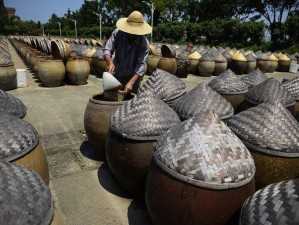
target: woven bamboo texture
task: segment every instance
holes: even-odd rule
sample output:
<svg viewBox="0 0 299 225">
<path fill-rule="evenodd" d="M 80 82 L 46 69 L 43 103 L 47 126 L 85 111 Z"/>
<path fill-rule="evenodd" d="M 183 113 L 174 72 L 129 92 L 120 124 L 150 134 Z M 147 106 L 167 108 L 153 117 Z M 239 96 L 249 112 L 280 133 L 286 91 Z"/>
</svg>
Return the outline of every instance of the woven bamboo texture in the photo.
<svg viewBox="0 0 299 225">
<path fill-rule="evenodd" d="M 21 100 L 15 97 L 7 92 L 0 90 L 0 113 L 7 113 L 13 115 L 17 117 L 22 118 L 25 116 L 27 109 L 26 107 Z"/>
<path fill-rule="evenodd" d="M 144 85 L 139 88 L 138 93 L 149 92 L 157 96 L 164 101 L 170 101 L 181 96 L 182 95 L 186 92 L 186 86 L 184 82 L 181 79 L 170 73 L 160 69 L 156 69 L 146 82 L 145 81 Z"/>
<path fill-rule="evenodd" d="M 247 92 L 248 90 L 247 85 L 236 76 L 236 74 L 229 69 L 226 70 L 220 74 L 215 78 L 208 83 L 208 85 L 216 91 L 221 94 L 242 94 Z"/>
<path fill-rule="evenodd" d="M 289 157 L 299 157 L 299 125 L 291 113 L 287 110 L 283 104 L 278 101 L 272 102 L 269 101 L 249 109 L 237 114 L 230 118 L 228 125 L 233 132 L 244 142 L 247 147 L 268 154 Z"/>
<path fill-rule="evenodd" d="M 53 217 L 54 213 L 53 203 L 50 190 L 43 181 L 40 176 L 28 169 L 8 162 L 0 162 L 0 212 L 0 224 L 11 225 L 49 225 Z"/>
<path fill-rule="evenodd" d="M 175 103 L 174 108 L 178 115 L 183 119 L 188 119 L 197 114 L 208 109 L 212 109 L 221 119 L 225 119 L 231 117 L 234 112 L 232 105 L 224 98 L 218 93 L 210 87 L 205 83 L 201 83 L 196 87 L 189 92 L 184 95 L 179 99 Z"/>
<path fill-rule="evenodd" d="M 290 80 L 288 80 L 281 85 L 284 86 L 294 97 L 298 102 L 299 100 L 299 77 L 296 77 Z"/>
<path fill-rule="evenodd" d="M 14 65 L 10 55 L 8 47 L 6 38 L 4 36 L 0 36 L 0 67 L 5 66 L 10 66 Z"/>
<path fill-rule="evenodd" d="M 244 75 L 241 79 L 248 87 L 249 88 L 251 88 L 259 84 L 268 79 L 268 78 L 261 70 L 257 68 L 249 73 Z"/>
<path fill-rule="evenodd" d="M 116 111 L 112 116 L 110 121 L 110 125 L 111 129 L 117 133 L 122 136 L 130 139 L 145 140 L 155 140 L 161 135 L 173 126 L 179 124 L 180 120 L 178 116 L 173 109 L 161 100 L 149 93 L 144 93 L 136 95 L 133 99 L 126 102 L 120 107 Z"/>
<path fill-rule="evenodd" d="M 33 149 L 37 145 L 39 141 L 38 134 L 33 126 L 27 122 L 14 116 L 7 114 L 1 113 L 0 116 L 0 160 L 10 161 L 15 159 L 27 153 Z"/>
<path fill-rule="evenodd" d="M 242 142 L 237 137 L 219 118 L 212 110 L 208 110 L 191 118 L 172 128 L 166 133 L 159 138 L 156 144 L 154 152 L 154 159 L 161 168 L 171 175 L 183 181 L 202 187 L 206 187 L 214 189 L 225 189 L 243 186 L 251 181 L 255 172 L 255 167 L 253 159 L 249 152 Z"/>
<path fill-rule="evenodd" d="M 295 179 L 293 180 L 285 181 L 269 185 L 264 188 L 259 190 L 244 203 L 241 212 L 240 221 L 240 225 L 267 225 L 265 224 L 274 225 L 292 225 L 299 224 L 298 210 L 299 206 L 299 179 Z"/>
<path fill-rule="evenodd" d="M 279 100 L 287 107 L 291 106 L 295 104 L 295 100 L 291 93 L 284 87 L 282 85 L 279 81 L 272 77 L 253 87 L 245 94 L 245 100 L 249 102 L 257 105 L 266 101 L 270 100 L 272 101 Z"/>
</svg>

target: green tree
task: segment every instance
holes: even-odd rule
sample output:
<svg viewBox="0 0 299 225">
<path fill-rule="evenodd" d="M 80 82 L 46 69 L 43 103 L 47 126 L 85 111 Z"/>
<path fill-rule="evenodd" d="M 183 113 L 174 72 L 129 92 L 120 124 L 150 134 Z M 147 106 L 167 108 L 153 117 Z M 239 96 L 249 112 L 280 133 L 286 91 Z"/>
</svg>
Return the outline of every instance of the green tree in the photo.
<svg viewBox="0 0 299 225">
<path fill-rule="evenodd" d="M 6 9 L 4 5 L 3 0 L 0 0 L 0 33 L 2 33 L 5 25 L 8 21 L 8 15 Z"/>
</svg>

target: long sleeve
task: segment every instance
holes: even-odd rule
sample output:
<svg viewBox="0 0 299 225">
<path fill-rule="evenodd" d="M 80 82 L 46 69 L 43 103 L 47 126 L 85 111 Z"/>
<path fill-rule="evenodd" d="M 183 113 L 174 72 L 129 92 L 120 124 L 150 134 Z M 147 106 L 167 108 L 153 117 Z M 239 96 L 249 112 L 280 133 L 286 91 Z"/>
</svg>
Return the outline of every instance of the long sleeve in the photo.
<svg viewBox="0 0 299 225">
<path fill-rule="evenodd" d="M 103 55 L 108 55 L 112 56 L 115 50 L 116 46 L 116 36 L 118 32 L 118 29 L 117 29 L 113 31 L 111 36 L 108 40 L 104 48 L 103 49 Z"/>
</svg>

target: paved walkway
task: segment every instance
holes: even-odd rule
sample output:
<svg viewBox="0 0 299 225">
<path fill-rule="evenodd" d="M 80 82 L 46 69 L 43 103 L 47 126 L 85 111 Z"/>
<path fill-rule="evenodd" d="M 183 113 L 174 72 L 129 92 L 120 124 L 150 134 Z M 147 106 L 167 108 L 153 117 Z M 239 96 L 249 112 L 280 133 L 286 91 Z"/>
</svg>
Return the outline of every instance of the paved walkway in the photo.
<svg viewBox="0 0 299 225">
<path fill-rule="evenodd" d="M 130 199 L 119 187 L 112 175 L 108 167 L 106 162 L 96 158 L 84 135 L 79 131 L 84 129 L 83 119 L 85 110 L 89 97 L 94 94 L 102 91 L 102 81 L 93 75 L 89 75 L 88 84 L 80 86 L 65 85 L 61 87 L 51 88 L 43 87 L 39 81 L 25 64 L 10 44 L 9 47 L 16 69 L 23 68 L 28 69 L 29 86 L 10 91 L 8 92 L 21 99 L 27 107 L 27 114 L 24 119 L 32 124 L 36 129 L 40 136 L 40 140 L 45 149 L 49 165 L 51 179 L 50 186 L 56 205 L 61 211 L 64 216 L 66 223 L 72 225 L 91 225 L 95 224 L 106 225 L 151 225 L 146 209 L 144 201 L 138 201 Z M 203 81 L 209 82 L 213 77 L 201 77 L 190 75 L 185 79 L 183 79 L 187 86 L 188 91 Z M 268 76 L 274 76 L 281 81 L 282 77 L 291 78 L 296 74 L 286 73 L 275 73 Z"/>
</svg>

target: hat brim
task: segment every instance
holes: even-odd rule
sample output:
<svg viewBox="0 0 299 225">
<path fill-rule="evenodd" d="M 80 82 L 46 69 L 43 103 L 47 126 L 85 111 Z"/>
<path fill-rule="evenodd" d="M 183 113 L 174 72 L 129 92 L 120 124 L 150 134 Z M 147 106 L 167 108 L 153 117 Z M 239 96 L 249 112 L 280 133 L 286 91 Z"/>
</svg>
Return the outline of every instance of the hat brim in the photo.
<svg viewBox="0 0 299 225">
<path fill-rule="evenodd" d="M 127 33 L 137 35 L 144 35 L 148 34 L 152 32 L 152 28 L 148 23 L 144 21 L 143 23 L 135 23 L 127 22 L 127 18 L 122 18 L 118 20 L 116 24 L 116 27 L 120 30 Z"/>
</svg>

